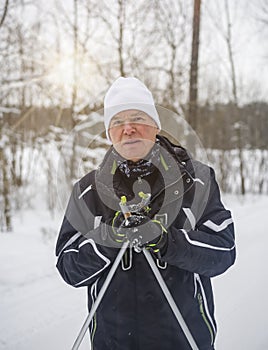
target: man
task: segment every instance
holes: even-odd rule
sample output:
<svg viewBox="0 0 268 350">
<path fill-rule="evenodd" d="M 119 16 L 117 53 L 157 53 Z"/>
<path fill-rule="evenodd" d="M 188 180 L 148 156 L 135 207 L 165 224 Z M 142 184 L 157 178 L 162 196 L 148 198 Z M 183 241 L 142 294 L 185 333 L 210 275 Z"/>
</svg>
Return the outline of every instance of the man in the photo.
<svg viewBox="0 0 268 350">
<path fill-rule="evenodd" d="M 199 350 L 213 350 L 216 332 L 213 296 L 210 278 L 225 272 L 235 261 L 234 229 L 231 214 L 221 203 L 219 189 L 212 169 L 193 159 L 184 148 L 173 144 L 166 138 L 159 135 L 161 124 L 151 93 L 139 79 L 121 77 L 114 82 L 106 94 L 104 102 L 104 119 L 107 137 L 113 143 L 98 169 L 89 173 L 75 184 L 65 215 L 57 243 L 56 252 L 58 258 L 57 267 L 66 282 L 76 287 L 88 286 L 88 306 L 90 310 L 122 244 L 127 239 L 136 243 L 127 250 L 109 286 L 90 326 L 91 345 L 94 350 L 168 350 L 179 349 L 186 350 L 191 348 L 143 254 L 138 252 L 143 247 L 149 250 L 187 325 Z M 122 199 L 132 215 L 127 218 L 122 211 Z"/>
</svg>

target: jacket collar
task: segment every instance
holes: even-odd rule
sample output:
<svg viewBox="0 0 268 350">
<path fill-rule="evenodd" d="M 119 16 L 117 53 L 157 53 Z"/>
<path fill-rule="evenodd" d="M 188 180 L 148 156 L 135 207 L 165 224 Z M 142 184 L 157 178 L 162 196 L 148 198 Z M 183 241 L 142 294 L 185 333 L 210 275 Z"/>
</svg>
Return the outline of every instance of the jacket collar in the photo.
<svg viewBox="0 0 268 350">
<path fill-rule="evenodd" d="M 157 135 L 157 140 L 161 147 L 160 154 L 159 170 L 164 180 L 164 188 L 159 188 L 159 196 L 166 188 L 170 188 L 174 185 L 180 187 L 180 192 L 184 193 L 183 186 L 184 180 L 187 176 L 187 171 L 185 167 L 185 163 L 190 160 L 190 156 L 184 148 L 171 142 L 165 137 Z M 121 185 L 124 180 L 124 174 L 119 175 L 116 179 L 113 177 L 119 173 L 117 169 L 118 159 L 125 160 L 111 147 L 107 152 L 101 164 L 95 173 L 95 183 L 97 190 L 101 190 L 102 194 L 106 197 L 107 201 L 118 202 L 118 196 L 116 195 L 114 187 L 120 188 Z M 158 193 L 157 195 L 153 197 L 158 197 Z"/>
</svg>

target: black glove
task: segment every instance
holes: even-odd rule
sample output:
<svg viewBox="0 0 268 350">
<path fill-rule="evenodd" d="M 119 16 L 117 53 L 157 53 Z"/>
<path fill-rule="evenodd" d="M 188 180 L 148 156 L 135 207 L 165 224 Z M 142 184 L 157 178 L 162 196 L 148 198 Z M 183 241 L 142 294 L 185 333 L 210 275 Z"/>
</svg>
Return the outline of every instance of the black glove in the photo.
<svg viewBox="0 0 268 350">
<path fill-rule="evenodd" d="M 125 220 L 125 218 L 122 212 L 121 211 L 117 211 L 114 217 L 109 224 L 109 234 L 113 241 L 120 244 L 126 239 L 126 235 L 124 233 L 120 233 L 119 230 L 119 229 Z"/>
<path fill-rule="evenodd" d="M 167 231 L 164 227 L 160 222 L 156 220 L 152 220 L 148 217 L 143 215 L 138 214 L 134 214 L 127 218 L 128 219 L 123 220 L 116 233 L 119 239 L 128 239 L 132 243 L 141 248 L 145 247 L 158 255 L 163 255 L 166 249 L 167 243 Z"/>
</svg>

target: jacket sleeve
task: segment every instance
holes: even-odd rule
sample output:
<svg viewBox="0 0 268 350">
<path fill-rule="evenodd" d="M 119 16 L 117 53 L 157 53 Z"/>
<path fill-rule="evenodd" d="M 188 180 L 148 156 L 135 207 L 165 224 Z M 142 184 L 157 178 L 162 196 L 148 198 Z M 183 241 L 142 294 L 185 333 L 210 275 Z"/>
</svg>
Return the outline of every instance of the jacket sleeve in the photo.
<svg viewBox="0 0 268 350">
<path fill-rule="evenodd" d="M 236 254 L 235 247 L 234 229 L 233 220 L 230 211 L 226 209 L 221 202 L 219 188 L 215 178 L 214 170 L 210 169 L 210 184 L 207 196 L 203 189 L 201 196 L 199 196 L 199 201 L 200 207 L 205 206 L 201 214 L 197 215 L 195 210 L 193 213 L 190 208 L 183 208 L 191 222 L 191 229 L 180 228 L 173 225 L 168 229 L 168 248 L 162 259 L 170 264 L 189 271 L 210 277 L 218 275 L 224 272 L 234 263 Z M 195 219 L 195 213 L 198 218 L 200 219 Z M 200 184 L 195 185 L 200 187 Z"/>
<path fill-rule="evenodd" d="M 67 207 L 56 245 L 56 250 L 57 262 L 56 266 L 64 280 L 69 284 L 75 287 L 86 286 L 92 285 L 102 274 L 116 257 L 119 250 L 110 246 L 107 240 L 102 244 L 102 237 L 104 233 L 103 229 L 105 226 L 102 222 L 94 229 L 94 216 L 89 211 L 84 202 L 79 200 L 79 184 L 77 183 L 74 188 Z"/>
</svg>

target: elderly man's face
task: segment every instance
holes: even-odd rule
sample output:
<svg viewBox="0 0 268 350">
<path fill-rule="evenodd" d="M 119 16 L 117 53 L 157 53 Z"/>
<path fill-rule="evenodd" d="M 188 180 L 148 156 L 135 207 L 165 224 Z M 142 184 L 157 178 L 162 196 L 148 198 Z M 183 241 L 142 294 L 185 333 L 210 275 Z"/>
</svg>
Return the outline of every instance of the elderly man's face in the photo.
<svg viewBox="0 0 268 350">
<path fill-rule="evenodd" d="M 156 137 L 159 131 L 154 120 L 145 113 L 137 110 L 127 110 L 119 113 L 112 118 L 109 128 L 109 135 L 114 147 L 119 154 L 124 158 L 135 162 L 145 157 L 154 145 Z"/>
</svg>

